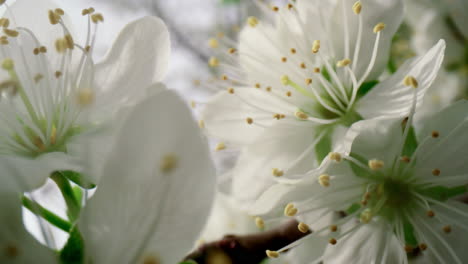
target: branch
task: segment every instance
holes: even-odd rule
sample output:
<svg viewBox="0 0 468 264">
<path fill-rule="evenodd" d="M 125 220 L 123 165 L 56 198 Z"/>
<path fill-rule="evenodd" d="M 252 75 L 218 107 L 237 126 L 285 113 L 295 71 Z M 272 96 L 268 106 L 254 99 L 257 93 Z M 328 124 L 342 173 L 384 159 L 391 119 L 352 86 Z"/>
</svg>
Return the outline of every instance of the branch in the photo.
<svg viewBox="0 0 468 264">
<path fill-rule="evenodd" d="M 245 264 L 257 264 L 266 258 L 266 250 L 277 250 L 303 237 L 308 234 L 300 232 L 297 227 L 298 223 L 296 220 L 292 220 L 274 229 L 265 232 L 249 235 L 240 236 L 234 235 L 226 235 L 223 239 L 206 244 L 203 245 L 194 252 L 187 256 L 185 260 L 193 260 L 200 264 L 207 263 L 218 263 L 213 259 L 222 259 L 225 261 L 220 263 Z"/>
</svg>

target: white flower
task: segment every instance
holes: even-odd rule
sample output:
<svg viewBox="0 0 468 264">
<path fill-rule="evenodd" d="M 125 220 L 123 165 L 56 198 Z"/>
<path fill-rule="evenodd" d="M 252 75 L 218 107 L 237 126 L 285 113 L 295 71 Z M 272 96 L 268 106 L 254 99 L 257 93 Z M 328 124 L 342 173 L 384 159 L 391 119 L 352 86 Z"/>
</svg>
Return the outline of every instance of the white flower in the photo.
<svg viewBox="0 0 468 264">
<path fill-rule="evenodd" d="M 63 11 L 45 0 L 18 0 L 10 7 L 6 7 L 6 16 L 0 20 L 5 35 L 1 37 L 0 109 L 0 154 L 32 158 L 50 155 L 59 152 L 64 154 L 55 163 L 61 164 L 70 160 L 79 161 L 83 157 L 76 157 L 83 138 L 86 139 L 93 132 L 112 122 L 119 110 L 133 104 L 147 93 L 147 87 L 161 80 L 167 69 L 169 50 L 169 35 L 163 22 L 157 18 L 147 17 L 128 24 L 122 31 L 107 56 L 101 63 L 95 64 L 92 58 L 93 43 L 98 34 L 98 26 L 105 18 L 91 8 L 83 10 L 84 19 L 88 19 L 88 28 L 84 43 L 77 43 L 78 36 L 74 35 Z M 98 179 L 91 179 L 95 184 Z M 106 136 L 112 132 L 108 131 Z"/>
<path fill-rule="evenodd" d="M 162 90 L 137 104 L 131 110 L 123 121 L 103 167 L 100 184 L 92 198 L 88 200 L 82 212 L 76 228 L 71 233 L 71 238 L 77 239 L 77 232 L 81 232 L 81 237 L 84 244 L 85 263 L 176 263 L 188 253 L 204 225 L 210 209 L 214 193 L 215 173 L 207 145 L 184 102 L 172 91 Z M 22 227 L 18 194 L 21 190 L 11 183 L 19 184 L 28 175 L 27 171 L 15 171 L 13 162 L 2 166 L 2 183 L 0 187 L 0 204 L 2 224 L 0 231 L 0 260 L 6 260 L 6 263 L 54 263 L 55 254 L 40 246 Z M 76 257 L 82 245 L 74 240 L 72 244 Z M 51 171 L 49 166 L 36 171 L 46 173 Z M 69 263 L 67 258 L 61 253 L 62 262 Z"/>
<path fill-rule="evenodd" d="M 289 216 L 295 216 L 315 231 L 301 240 L 329 241 L 323 255 L 309 256 L 310 260 L 318 259 L 326 263 L 406 263 L 416 255 L 422 255 L 427 263 L 464 263 L 467 256 L 460 243 L 460 239 L 466 239 L 468 232 L 468 206 L 450 198 L 467 193 L 468 165 L 465 160 L 468 155 L 468 141 L 466 137 L 468 130 L 468 101 L 461 101 L 434 115 L 416 135 L 410 129 L 413 117 L 407 119 L 364 121 L 354 124 L 348 135 L 354 139 L 349 154 L 340 154 L 340 161 L 326 159 L 320 168 L 312 171 L 303 179 L 291 184 L 277 184 L 264 193 L 252 209 L 253 214 L 269 217 L 277 217 L 283 212 Z M 325 223 L 316 222 L 326 216 L 336 214 L 341 211 L 341 216 Z M 300 240 L 280 250 L 281 252 L 303 242 Z"/>
<path fill-rule="evenodd" d="M 248 19 L 249 25 L 241 33 L 238 51 L 230 48 L 229 53 L 238 54 L 240 65 L 233 70 L 231 75 L 223 78 L 233 81 L 224 83 L 229 89 L 214 96 L 207 104 L 202 115 L 203 124 L 208 134 L 231 144 L 246 146 L 233 173 L 233 194 L 243 202 L 252 200 L 278 177 L 301 173 L 314 168 L 342 137 L 349 126 L 358 120 L 382 117 L 402 117 L 409 113 L 413 96 L 413 87 L 404 84 L 405 77 L 410 76 L 417 81 L 417 91 L 418 107 L 425 92 L 433 81 L 442 61 L 445 45 L 442 40 L 424 55 L 411 60 L 401 67 L 397 73 L 379 83 L 366 93 L 386 66 L 391 39 L 401 21 L 402 7 L 401 0 L 379 1 L 374 0 L 360 1 L 341 0 L 337 1 L 300 1 L 295 5 L 291 3 L 283 9 L 272 7 L 278 21 L 274 26 L 252 17 Z"/>
</svg>

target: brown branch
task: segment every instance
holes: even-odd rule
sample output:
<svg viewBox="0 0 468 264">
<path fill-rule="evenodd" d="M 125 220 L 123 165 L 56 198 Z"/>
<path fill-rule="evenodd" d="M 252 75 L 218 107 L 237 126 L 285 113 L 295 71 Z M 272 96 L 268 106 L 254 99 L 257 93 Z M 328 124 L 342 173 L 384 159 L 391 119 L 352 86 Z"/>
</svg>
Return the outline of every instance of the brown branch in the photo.
<svg viewBox="0 0 468 264">
<path fill-rule="evenodd" d="M 194 252 L 187 256 L 185 260 L 193 260 L 200 264 L 228 263 L 237 264 L 257 264 L 266 258 L 266 250 L 277 250 L 305 236 L 306 234 L 300 232 L 297 227 L 299 223 L 295 220 L 292 220 L 274 229 L 265 232 L 249 235 L 240 236 L 234 235 L 226 235 L 223 239 L 209 243 L 203 245 Z"/>
</svg>

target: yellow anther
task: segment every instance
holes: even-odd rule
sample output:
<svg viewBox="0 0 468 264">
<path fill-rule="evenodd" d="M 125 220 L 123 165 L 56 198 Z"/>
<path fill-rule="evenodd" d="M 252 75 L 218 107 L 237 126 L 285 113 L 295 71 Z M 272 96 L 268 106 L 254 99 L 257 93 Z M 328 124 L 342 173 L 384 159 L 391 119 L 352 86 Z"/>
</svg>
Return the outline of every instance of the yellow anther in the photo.
<svg viewBox="0 0 468 264">
<path fill-rule="evenodd" d="M 269 86 L 265 88 L 267 92 L 271 92 L 272 89 L 271 86 Z"/>
<path fill-rule="evenodd" d="M 336 245 L 337 241 L 335 238 L 331 238 L 330 240 L 329 238 L 329 243 L 332 245 Z"/>
<path fill-rule="evenodd" d="M 319 184 L 323 187 L 329 187 L 330 185 L 330 176 L 327 174 L 323 174 L 319 176 L 318 179 Z"/>
<path fill-rule="evenodd" d="M 381 160 L 373 159 L 368 161 L 368 165 L 370 169 L 376 171 L 382 169 L 384 166 L 384 162 Z"/>
<path fill-rule="evenodd" d="M 54 74 L 56 78 L 60 78 L 62 76 L 62 72 L 60 71 L 56 71 Z"/>
<path fill-rule="evenodd" d="M 276 251 L 266 250 L 266 255 L 270 258 L 277 258 L 279 257 L 279 253 Z"/>
<path fill-rule="evenodd" d="M 95 94 L 94 93 L 92 89 L 88 88 L 85 88 L 78 91 L 77 96 L 77 104 L 83 107 L 91 105 L 94 101 Z"/>
<path fill-rule="evenodd" d="M 208 63 L 210 67 L 215 67 L 219 66 L 219 61 L 216 57 L 212 57 L 210 58 Z"/>
<path fill-rule="evenodd" d="M 87 9 L 83 9 L 82 12 L 83 17 L 84 16 L 89 14 L 89 10 Z"/>
<path fill-rule="evenodd" d="M 47 52 L 47 48 L 45 46 L 41 46 L 40 48 L 39 46 L 39 51 L 42 53 L 46 53 Z"/>
<path fill-rule="evenodd" d="M 280 177 L 284 175 L 284 172 L 281 170 L 277 168 L 273 168 L 272 170 L 272 174 L 277 177 Z"/>
<path fill-rule="evenodd" d="M 295 216 L 297 214 L 298 210 L 299 209 L 292 207 L 294 208 L 289 209 L 286 213 L 286 216 L 291 217 Z"/>
<path fill-rule="evenodd" d="M 89 7 L 88 9 L 88 13 L 91 14 L 95 12 L 95 9 L 93 7 Z"/>
<path fill-rule="evenodd" d="M 9 19 L 5 18 L 1 18 L 0 21 L 0 27 L 2 27 L 7 28 L 9 25 L 10 24 Z"/>
<path fill-rule="evenodd" d="M 369 223 L 372 220 L 373 216 L 373 215 L 370 209 L 368 208 L 364 210 L 360 215 L 360 221 L 365 224 Z"/>
<path fill-rule="evenodd" d="M 44 143 L 41 138 L 37 136 L 33 139 L 33 143 L 41 152 L 46 150 L 46 147 Z"/>
<path fill-rule="evenodd" d="M 373 32 L 376 33 L 377 33 L 383 30 L 386 26 L 387 25 L 381 22 L 379 23 L 373 28 Z"/>
<path fill-rule="evenodd" d="M 190 104 L 191 108 L 195 109 L 197 105 L 195 101 L 191 100 L 193 101 L 190 101 Z"/>
<path fill-rule="evenodd" d="M 84 48 L 86 52 L 89 52 L 91 50 L 91 46 L 90 45 L 86 45 L 88 46 L 84 46 L 86 47 Z"/>
<path fill-rule="evenodd" d="M 252 16 L 248 18 L 247 21 L 248 25 L 252 27 L 256 27 L 257 26 L 259 22 L 257 18 L 253 16 Z"/>
<path fill-rule="evenodd" d="M 227 75 L 225 74 L 224 73 L 221 77 L 221 80 L 226 81 L 229 79 Z"/>
<path fill-rule="evenodd" d="M 406 253 L 412 253 L 414 250 L 413 246 L 409 245 L 405 245 L 404 249 Z"/>
<path fill-rule="evenodd" d="M 310 78 L 309 78 L 305 79 L 306 86 L 307 85 L 308 85 L 312 84 L 313 80 Z"/>
<path fill-rule="evenodd" d="M 6 35 L 10 37 L 14 37 L 13 38 L 18 36 L 19 34 L 19 32 L 15 30 L 7 29 L 9 28 L 4 28 L 4 30 L 3 30 Z"/>
<path fill-rule="evenodd" d="M 358 15 L 359 14 L 360 14 L 362 9 L 362 5 L 360 1 L 356 1 L 358 2 L 355 2 L 352 8 L 354 13 Z"/>
<path fill-rule="evenodd" d="M 282 77 L 281 75 L 281 83 L 284 85 L 288 85 L 290 82 L 290 80 L 288 76 L 287 75 L 283 75 Z"/>
<path fill-rule="evenodd" d="M 286 57 L 282 57 L 281 60 L 284 64 L 285 63 L 287 62 L 287 58 Z"/>
<path fill-rule="evenodd" d="M 6 1 L 7 0 L 0 0 L 0 5 L 4 4 Z"/>
<path fill-rule="evenodd" d="M 300 66 L 302 69 L 306 69 L 307 68 L 305 63 L 301 63 Z"/>
<path fill-rule="evenodd" d="M 291 48 L 290 51 L 292 54 L 296 54 L 296 49 L 295 48 Z"/>
<path fill-rule="evenodd" d="M 63 9 L 59 8 L 57 8 L 54 10 L 57 15 L 62 16 L 64 15 L 64 13 Z"/>
<path fill-rule="evenodd" d="M 410 76 L 406 76 L 403 81 L 404 85 L 413 87 L 414 88 L 418 88 L 418 81 L 414 78 L 416 77 Z"/>
<path fill-rule="evenodd" d="M 222 142 L 219 142 L 215 147 L 215 151 L 220 151 L 226 149 L 226 145 Z"/>
<path fill-rule="evenodd" d="M 436 169 L 438 168 L 432 170 L 432 174 L 435 176 L 439 176 L 441 172 L 440 169 Z"/>
<path fill-rule="evenodd" d="M 71 35 L 67 34 L 64 38 L 66 46 L 69 49 L 73 49 L 74 47 L 74 43 L 73 39 Z"/>
<path fill-rule="evenodd" d="M 293 5 L 289 3 L 287 6 L 287 7 L 290 11 L 294 6 Z"/>
<path fill-rule="evenodd" d="M 314 74 L 315 73 L 320 73 L 321 72 L 320 68 L 316 67 L 313 69 Z"/>
<path fill-rule="evenodd" d="M 205 125 L 204 120 L 200 120 L 199 119 L 198 124 L 201 129 L 205 128 Z"/>
<path fill-rule="evenodd" d="M 54 25 L 58 24 L 61 18 L 61 17 L 52 10 L 49 10 L 48 13 L 49 22 L 53 25 Z"/>
<path fill-rule="evenodd" d="M 246 120 L 247 124 L 249 124 L 249 125 L 253 124 L 253 119 L 249 117 L 247 117 Z"/>
<path fill-rule="evenodd" d="M 294 205 L 291 203 L 289 203 L 285 206 L 284 211 L 284 215 L 287 216 L 288 216 L 288 211 L 294 208 Z"/>
<path fill-rule="evenodd" d="M 234 94 L 235 91 L 234 88 L 231 87 L 230 89 L 229 87 L 227 91 L 229 92 L 227 93 Z"/>
<path fill-rule="evenodd" d="M 332 232 L 336 232 L 338 230 L 338 226 L 336 225 L 331 225 L 330 228 L 331 233 Z"/>
<path fill-rule="evenodd" d="M 238 51 L 234 48 L 229 48 L 228 51 L 229 54 L 233 54 L 237 52 Z"/>
<path fill-rule="evenodd" d="M 286 96 L 291 97 L 292 96 L 292 92 L 291 91 L 287 91 L 286 94 Z"/>
<path fill-rule="evenodd" d="M 308 120 L 309 116 L 305 113 L 301 111 L 300 112 L 299 110 L 295 112 L 295 115 L 298 119 L 303 120 Z"/>
<path fill-rule="evenodd" d="M 68 46 L 67 42 L 64 38 L 60 38 L 55 41 L 55 47 L 57 52 L 60 53 L 64 53 L 66 50 Z"/>
<path fill-rule="evenodd" d="M 178 161 L 177 157 L 175 155 L 171 154 L 166 154 L 168 155 L 163 156 L 160 162 L 159 167 L 160 171 L 163 173 L 168 173 L 172 171 L 177 167 Z"/>
<path fill-rule="evenodd" d="M 102 14 L 100 13 L 94 13 L 96 14 L 92 14 L 91 17 L 92 22 L 96 24 L 100 22 L 104 22 L 104 18 Z"/>
<path fill-rule="evenodd" d="M 338 67 L 343 67 L 348 66 L 351 62 L 351 60 L 349 59 L 344 59 L 339 61 L 338 61 L 336 65 Z"/>
<path fill-rule="evenodd" d="M 2 68 L 8 71 L 11 70 L 13 70 L 14 66 L 14 63 L 12 59 L 8 58 L 7 58 L 2 61 Z"/>
<path fill-rule="evenodd" d="M 340 153 L 336 152 L 330 152 L 329 155 L 329 159 L 332 160 L 337 161 L 335 162 L 340 162 L 342 159 L 342 157 Z"/>
<path fill-rule="evenodd" d="M 441 135 L 440 134 L 439 132 L 434 130 L 434 131 L 431 132 L 432 139 L 433 138 L 437 138 Z"/>
<path fill-rule="evenodd" d="M 278 12 L 279 11 L 279 7 L 275 6 L 273 6 L 272 9 L 274 12 Z"/>
<path fill-rule="evenodd" d="M 312 52 L 314 53 L 318 53 L 320 49 L 320 40 L 314 40 L 313 43 L 312 48 Z"/>
<path fill-rule="evenodd" d="M 256 217 L 255 219 L 255 223 L 258 228 L 260 229 L 264 229 L 265 225 L 264 220 L 260 217 Z"/>
<path fill-rule="evenodd" d="M 298 225 L 298 230 L 303 233 L 308 233 L 309 231 L 309 226 L 306 224 L 302 222 L 301 221 Z"/>
<path fill-rule="evenodd" d="M 8 45 L 9 43 L 9 42 L 6 36 L 1 36 L 0 39 L 0 44 L 3 45 Z"/>
<path fill-rule="evenodd" d="M 33 52 L 34 55 L 38 55 L 40 52 L 39 48 L 35 48 L 34 47 Z"/>
<path fill-rule="evenodd" d="M 215 38 L 210 38 L 208 42 L 209 47 L 210 47 L 214 49 L 219 47 L 219 43 L 217 39 Z"/>
<path fill-rule="evenodd" d="M 254 86 L 256 87 L 254 88 L 260 89 L 261 88 L 261 84 L 260 83 L 256 83 Z"/>
<path fill-rule="evenodd" d="M 43 79 L 44 76 L 41 74 L 36 74 L 34 77 L 34 82 L 37 83 L 42 79 Z"/>
</svg>

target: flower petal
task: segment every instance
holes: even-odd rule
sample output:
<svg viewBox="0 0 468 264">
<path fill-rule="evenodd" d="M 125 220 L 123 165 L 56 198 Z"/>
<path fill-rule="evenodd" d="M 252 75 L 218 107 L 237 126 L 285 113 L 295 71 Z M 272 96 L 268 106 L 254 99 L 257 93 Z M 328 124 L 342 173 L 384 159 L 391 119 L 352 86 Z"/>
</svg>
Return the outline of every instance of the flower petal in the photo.
<svg viewBox="0 0 468 264">
<path fill-rule="evenodd" d="M 419 107 L 427 90 L 432 84 L 436 77 L 444 57 L 445 43 L 442 39 L 435 46 L 424 55 L 410 60 L 400 67 L 398 71 L 390 77 L 380 83 L 358 102 L 356 109 L 365 119 L 380 117 L 403 117 L 409 113 L 412 106 L 412 102 L 414 95 L 414 88 L 410 86 L 406 86 L 403 82 L 406 76 L 412 76 L 418 81 L 417 96 L 417 106 Z"/>
<path fill-rule="evenodd" d="M 170 91 L 163 91 L 146 99 L 137 105 L 126 118 L 103 170 L 103 175 L 97 191 L 84 210 L 80 224 L 87 247 L 88 254 L 95 263 L 132 263 L 142 260 L 158 260 L 164 263 L 177 263 L 192 246 L 208 215 L 214 191 L 214 169 L 209 156 L 209 150 L 191 116 L 190 111 L 178 96 Z"/>
<path fill-rule="evenodd" d="M 122 30 L 104 60 L 96 65 L 95 80 L 94 84 L 99 93 L 96 96 L 96 104 L 100 106 L 104 109 L 110 105 L 117 106 L 133 102 L 145 95 L 145 89 L 153 83 L 161 81 L 164 77 L 168 69 L 168 64 L 170 52 L 170 43 L 168 31 L 163 21 L 155 17 L 145 17 L 129 24 Z"/>
</svg>

